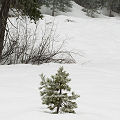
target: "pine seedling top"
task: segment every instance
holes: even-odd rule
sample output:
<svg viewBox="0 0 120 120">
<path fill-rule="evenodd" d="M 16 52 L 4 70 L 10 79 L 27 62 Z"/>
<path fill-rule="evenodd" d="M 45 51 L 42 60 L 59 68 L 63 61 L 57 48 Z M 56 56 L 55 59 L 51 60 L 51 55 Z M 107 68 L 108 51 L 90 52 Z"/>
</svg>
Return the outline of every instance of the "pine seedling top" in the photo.
<svg viewBox="0 0 120 120">
<path fill-rule="evenodd" d="M 69 73 L 68 73 L 62 69 L 64 68 L 62 67 L 60 67 L 56 74 L 51 76 L 51 78 L 46 78 L 42 73 L 41 78 L 42 80 L 40 84 L 41 85 L 40 89 L 40 93 L 42 97 L 42 103 L 47 105 L 50 110 L 54 111 L 54 113 L 59 113 L 60 111 L 60 113 L 64 112 L 69 113 L 75 113 L 74 109 L 77 108 L 77 105 L 75 101 L 73 101 L 79 97 L 79 95 L 76 95 L 73 91 L 70 96 L 70 93 L 71 89 L 68 84 L 71 80 L 69 77 L 68 79 Z"/>
</svg>

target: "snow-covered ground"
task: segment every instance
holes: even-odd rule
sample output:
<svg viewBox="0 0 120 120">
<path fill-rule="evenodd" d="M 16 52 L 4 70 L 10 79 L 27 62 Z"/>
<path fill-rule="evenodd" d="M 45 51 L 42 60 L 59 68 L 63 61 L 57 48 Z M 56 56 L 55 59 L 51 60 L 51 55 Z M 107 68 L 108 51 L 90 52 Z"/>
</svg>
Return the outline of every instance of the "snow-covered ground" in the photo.
<svg viewBox="0 0 120 120">
<path fill-rule="evenodd" d="M 39 65 L 41 66 L 33 65 L 22 65 L 0 66 L 0 120 L 62 120 L 120 120 L 120 67 L 120 18 L 108 18 L 104 17 L 98 18 L 94 18 L 84 17 L 83 15 L 79 16 L 75 15 L 73 11 L 73 14 L 67 16 L 61 15 L 54 18 L 45 14 L 44 20 L 40 20 L 39 23 L 38 34 L 40 34 L 40 29 L 44 24 L 45 22 L 49 23 L 54 20 L 56 27 L 56 34 L 60 35 L 61 39 L 66 39 L 66 43 L 65 48 L 69 50 L 80 51 L 80 53 L 83 57 L 76 55 L 73 56 L 76 58 L 77 64 L 52 64 L 54 63 Z M 43 73 L 48 76 L 55 73 L 60 66 L 64 66 L 65 70 L 70 73 L 70 77 L 72 80 L 70 84 L 71 88 L 81 97 L 77 100 L 78 106 L 76 110 L 76 114 L 61 114 L 57 115 L 49 113 L 49 111 L 41 102 L 41 98 L 39 92 L 39 84 L 41 80 L 39 76 L 42 72 Z M 70 22 L 67 22 L 69 18 Z M 29 25 L 33 27 L 33 24 Z"/>
</svg>

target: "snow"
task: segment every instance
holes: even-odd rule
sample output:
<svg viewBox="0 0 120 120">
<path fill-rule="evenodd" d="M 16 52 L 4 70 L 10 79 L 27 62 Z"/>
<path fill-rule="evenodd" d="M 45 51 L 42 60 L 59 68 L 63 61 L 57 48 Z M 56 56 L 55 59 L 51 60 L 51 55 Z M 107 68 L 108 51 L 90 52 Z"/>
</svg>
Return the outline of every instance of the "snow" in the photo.
<svg viewBox="0 0 120 120">
<path fill-rule="evenodd" d="M 110 18 L 106 17 L 96 18 L 92 18 L 86 17 L 82 15 L 78 16 L 73 13 L 74 15 L 68 13 L 66 16 L 62 15 L 56 16 L 55 18 L 48 15 L 43 15 L 45 16 L 44 20 L 40 20 L 38 29 L 37 33 L 39 37 L 42 26 L 43 28 L 46 22 L 54 21 L 56 28 L 56 34 L 59 34 L 61 39 L 62 40 L 66 39 L 65 48 L 69 50 L 80 51 L 81 56 L 75 54 L 74 56 L 77 62 L 76 64 L 56 64 L 50 63 L 37 66 L 38 65 L 12 65 L 8 66 L 6 65 L 0 66 L 0 120 L 54 120 L 116 120 L 120 120 L 120 73 L 119 75 L 120 67 L 120 36 L 119 32 L 120 28 L 120 18 L 118 17 Z M 42 103 L 39 91 L 39 85 L 41 80 L 39 75 L 42 73 L 48 76 L 55 74 L 57 70 L 60 66 L 64 66 L 65 70 L 70 73 L 70 77 L 72 80 L 70 83 L 71 89 L 81 96 L 77 99 L 78 107 L 76 110 L 76 114 L 58 114 L 60 115 L 51 114 L 49 110 Z M 32 22 L 30 25 L 31 29 L 35 28 Z M 11 19 L 13 23 L 16 21 Z M 67 21 L 69 18 L 70 22 Z"/>
<path fill-rule="evenodd" d="M 76 114 L 63 114 L 55 115 L 48 112 L 50 111 L 45 108 L 47 107 L 43 105 L 42 106 L 40 97 L 38 87 L 39 89 L 39 84 L 41 80 L 39 76 L 39 74 L 43 73 L 47 75 L 48 76 L 55 73 L 55 71 L 62 65 L 58 64 L 44 64 L 39 66 L 25 65 L 23 65 L 1 66 L 0 71 L 0 78 L 1 76 L 0 85 L 0 118 L 3 120 L 27 120 L 25 119 L 34 120 L 32 119 L 39 120 L 40 118 L 43 120 L 47 120 L 51 119 L 55 120 L 60 119 L 64 120 L 68 119 L 73 120 L 71 119 L 80 120 L 78 119 L 85 120 L 112 120 L 114 119 L 119 120 L 120 104 L 120 100 L 119 93 L 120 95 L 120 90 L 119 85 L 120 87 L 119 77 L 120 79 L 119 71 L 113 72 L 110 70 L 101 69 L 97 68 L 82 66 L 79 64 L 67 65 L 63 65 L 66 71 L 70 73 L 70 76 L 72 80 L 70 84 L 70 85 L 75 92 L 81 96 L 77 101 L 78 105 L 78 109 L 76 109 Z"/>
<path fill-rule="evenodd" d="M 57 16 L 58 15 L 62 15 L 60 14 L 67 16 L 72 16 L 77 17 L 88 18 L 88 16 L 86 16 L 85 12 L 82 11 L 83 7 L 80 6 L 74 2 L 72 2 L 72 6 L 73 4 L 72 8 L 68 8 L 67 12 L 64 12 L 58 11 L 54 14 Z M 42 6 L 41 11 L 42 15 L 43 14 L 51 15 L 52 12 L 51 9 L 48 8 L 44 6 Z"/>
</svg>

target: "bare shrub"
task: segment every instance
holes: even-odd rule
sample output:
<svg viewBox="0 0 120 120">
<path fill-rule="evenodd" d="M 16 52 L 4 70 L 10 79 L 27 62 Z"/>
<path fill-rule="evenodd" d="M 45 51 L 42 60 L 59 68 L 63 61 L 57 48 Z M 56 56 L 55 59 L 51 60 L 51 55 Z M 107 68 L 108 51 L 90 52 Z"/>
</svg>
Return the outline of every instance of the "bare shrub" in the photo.
<svg viewBox="0 0 120 120">
<path fill-rule="evenodd" d="M 60 44 L 58 44 L 59 42 L 57 39 L 58 36 L 55 35 L 55 30 L 53 29 L 54 23 L 51 28 L 45 27 L 45 29 L 42 33 L 42 37 L 38 39 L 37 37 L 37 33 L 38 25 L 36 25 L 36 27 L 34 30 L 34 31 L 29 30 L 28 26 L 28 22 L 27 24 L 26 20 L 24 24 L 22 24 L 19 22 L 18 22 L 13 30 L 9 30 L 6 34 L 6 39 L 4 44 L 4 48 L 1 61 L 1 64 L 39 64 L 52 62 L 59 63 L 75 63 L 75 61 L 73 57 L 72 56 L 70 51 L 63 50 L 64 41 L 60 42 Z M 11 31 L 13 32 L 8 32 Z M 10 34 L 11 33 L 13 34 Z"/>
</svg>

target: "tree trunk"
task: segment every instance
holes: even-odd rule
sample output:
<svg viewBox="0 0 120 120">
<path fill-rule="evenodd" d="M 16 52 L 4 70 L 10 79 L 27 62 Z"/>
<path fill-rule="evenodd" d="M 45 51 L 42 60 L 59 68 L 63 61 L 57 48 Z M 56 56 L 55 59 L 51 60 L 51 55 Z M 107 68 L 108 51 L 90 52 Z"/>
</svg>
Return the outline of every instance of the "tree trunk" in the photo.
<svg viewBox="0 0 120 120">
<path fill-rule="evenodd" d="M 110 9 L 109 13 L 109 17 L 112 17 L 112 10 Z"/>
<path fill-rule="evenodd" d="M 52 11 L 52 16 L 54 16 L 55 10 L 54 12 L 54 7 Z"/>
<path fill-rule="evenodd" d="M 5 31 L 6 31 L 6 27 L 8 16 L 8 14 L 10 6 L 10 1 L 12 0 L 2 0 L 2 6 L 0 12 L 0 63 L 1 61 L 2 53 L 4 41 Z"/>
<path fill-rule="evenodd" d="M 55 8 L 56 0 L 54 0 L 53 3 L 52 14 L 52 16 L 55 16 Z"/>
<path fill-rule="evenodd" d="M 58 104 L 56 113 L 57 113 L 58 115 L 59 111 L 61 104 L 61 98 L 59 98 L 59 104 Z M 63 94 L 62 93 L 62 89 L 60 89 L 60 91 L 59 95 Z"/>
<path fill-rule="evenodd" d="M 113 17 L 112 12 L 113 2 L 115 1 L 111 0 L 109 4 L 110 4 L 109 9 L 110 9 L 109 13 L 109 17 Z"/>
</svg>

